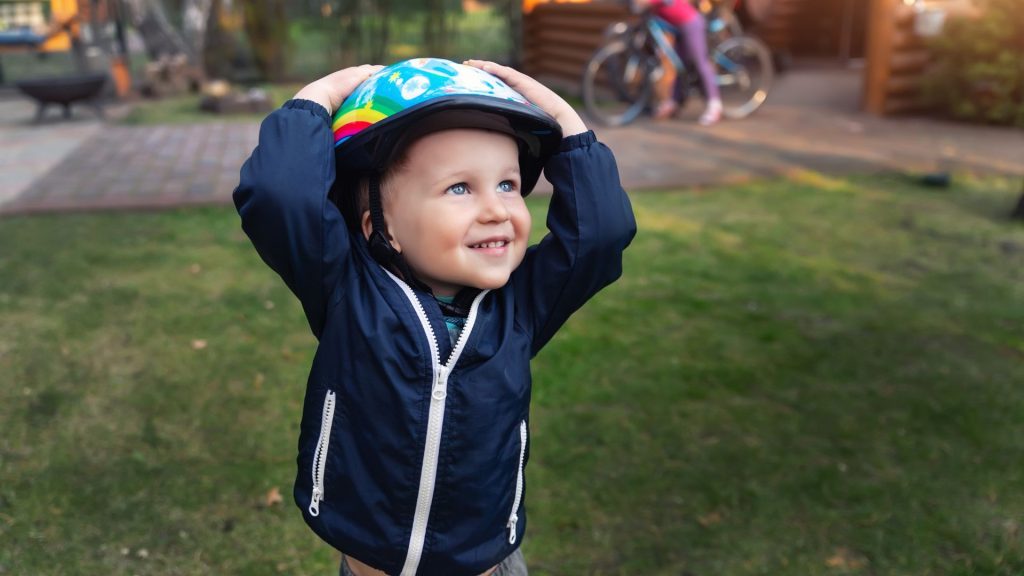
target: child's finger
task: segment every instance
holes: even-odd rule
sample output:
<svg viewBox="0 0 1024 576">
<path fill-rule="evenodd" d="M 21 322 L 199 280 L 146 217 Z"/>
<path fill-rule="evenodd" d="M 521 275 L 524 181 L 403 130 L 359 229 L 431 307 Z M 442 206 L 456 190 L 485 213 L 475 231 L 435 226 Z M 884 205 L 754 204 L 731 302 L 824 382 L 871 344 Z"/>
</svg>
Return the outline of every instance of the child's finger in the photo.
<svg viewBox="0 0 1024 576">
<path fill-rule="evenodd" d="M 465 61 L 466 65 L 474 66 L 496 76 L 533 103 L 553 114 L 561 104 L 561 99 L 551 90 L 531 77 L 510 67 L 505 66 L 489 61 L 473 59 Z"/>
<path fill-rule="evenodd" d="M 310 100 L 321 104 L 331 113 L 337 110 L 343 101 L 363 82 L 373 74 L 382 69 L 382 65 L 364 65 L 347 68 L 334 72 L 314 82 L 307 85 L 296 94 L 295 98 Z"/>
<path fill-rule="evenodd" d="M 372 75 L 384 67 L 377 65 L 361 65 L 336 72 L 328 77 L 330 87 L 329 87 L 332 103 L 332 108 L 336 110 L 343 100 L 349 96 L 355 89 Z"/>
<path fill-rule="evenodd" d="M 338 77 L 339 88 L 349 93 L 373 74 L 383 68 L 383 66 L 377 65 L 363 65 L 340 71 L 335 73 Z"/>
<path fill-rule="evenodd" d="M 504 66 L 491 61 L 472 59 L 463 62 L 467 65 L 473 66 L 499 77 L 511 87 L 518 90 L 526 80 L 532 80 L 532 78 L 510 67 Z"/>
<path fill-rule="evenodd" d="M 587 129 L 573 108 L 554 92 L 533 78 L 510 67 L 500 65 L 491 61 L 471 59 L 464 61 L 464 64 L 475 67 L 492 74 L 499 78 L 531 102 L 552 116 L 560 124 L 565 135 L 577 134 Z"/>
</svg>

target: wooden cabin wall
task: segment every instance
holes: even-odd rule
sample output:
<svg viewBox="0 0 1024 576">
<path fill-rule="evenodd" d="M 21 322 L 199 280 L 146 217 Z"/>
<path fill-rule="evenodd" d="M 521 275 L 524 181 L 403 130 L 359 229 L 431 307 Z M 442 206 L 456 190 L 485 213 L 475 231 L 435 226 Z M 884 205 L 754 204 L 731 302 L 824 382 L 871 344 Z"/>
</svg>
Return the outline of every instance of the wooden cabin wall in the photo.
<svg viewBox="0 0 1024 576">
<path fill-rule="evenodd" d="M 749 30 L 766 42 L 774 51 L 793 56 L 821 58 L 858 58 L 863 56 L 865 47 L 864 39 L 867 21 L 867 4 L 865 0 L 774 0 L 765 19 Z"/>
<path fill-rule="evenodd" d="M 615 22 L 631 18 L 627 8 L 620 4 L 593 2 L 589 3 L 546 3 L 536 5 L 531 12 L 525 15 L 523 24 L 524 46 L 523 68 L 526 73 L 550 80 L 577 91 L 585 65 L 603 41 L 606 28 Z"/>
</svg>

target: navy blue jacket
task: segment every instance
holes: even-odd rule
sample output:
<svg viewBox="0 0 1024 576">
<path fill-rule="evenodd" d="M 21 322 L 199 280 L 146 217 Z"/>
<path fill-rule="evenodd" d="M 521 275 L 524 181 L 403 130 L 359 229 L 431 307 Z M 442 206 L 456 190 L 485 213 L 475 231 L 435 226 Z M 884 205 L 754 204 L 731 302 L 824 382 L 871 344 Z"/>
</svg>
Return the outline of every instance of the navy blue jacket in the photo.
<svg viewBox="0 0 1024 576">
<path fill-rule="evenodd" d="M 340 213 L 327 197 L 335 175 L 333 136 L 327 111 L 311 101 L 292 100 L 263 120 L 257 147 L 242 168 L 240 183 L 233 196 L 243 227 L 264 260 L 300 299 L 311 329 L 320 341 L 308 381 L 301 425 L 295 498 L 306 520 L 321 538 L 350 556 L 390 574 L 452 576 L 481 574 L 514 551 L 521 541 L 526 522 L 523 500 L 531 384 L 529 361 L 578 307 L 621 274 L 621 254 L 635 233 L 635 221 L 610 150 L 596 141 L 593 132 L 567 137 L 544 171 L 554 187 L 547 220 L 549 235 L 529 250 L 505 287 L 478 294 L 458 342 L 452 347 L 439 306 L 428 293 L 418 292 L 375 263 L 362 236 L 348 232 Z"/>
</svg>

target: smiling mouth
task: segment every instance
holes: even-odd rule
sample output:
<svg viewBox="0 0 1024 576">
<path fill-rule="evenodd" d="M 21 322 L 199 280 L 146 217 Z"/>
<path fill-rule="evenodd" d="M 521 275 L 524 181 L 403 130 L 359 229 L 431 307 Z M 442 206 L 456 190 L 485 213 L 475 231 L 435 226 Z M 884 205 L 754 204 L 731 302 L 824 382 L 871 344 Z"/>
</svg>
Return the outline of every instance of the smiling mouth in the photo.
<svg viewBox="0 0 1024 576">
<path fill-rule="evenodd" d="M 470 245 L 469 247 L 475 249 L 498 248 L 502 248 L 506 246 L 510 243 L 508 240 L 498 240 L 496 241 L 492 241 L 479 243 Z"/>
</svg>

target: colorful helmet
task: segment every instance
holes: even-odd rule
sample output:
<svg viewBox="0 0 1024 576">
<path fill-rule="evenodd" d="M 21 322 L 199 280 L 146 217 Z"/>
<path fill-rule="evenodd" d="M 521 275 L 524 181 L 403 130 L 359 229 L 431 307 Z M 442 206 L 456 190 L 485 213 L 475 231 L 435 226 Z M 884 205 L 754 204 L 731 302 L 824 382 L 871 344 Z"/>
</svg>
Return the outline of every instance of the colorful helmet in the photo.
<svg viewBox="0 0 1024 576">
<path fill-rule="evenodd" d="M 505 132 L 518 140 L 523 196 L 534 188 L 548 158 L 558 149 L 562 135 L 557 121 L 493 75 L 476 68 L 437 58 L 420 58 L 401 62 L 385 67 L 364 81 L 342 104 L 333 117 L 337 173 L 379 173 L 386 167 L 392 155 L 403 141 L 435 131 L 451 128 L 479 128 Z"/>
</svg>

